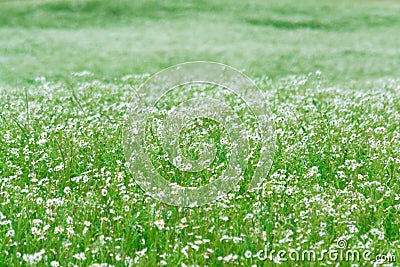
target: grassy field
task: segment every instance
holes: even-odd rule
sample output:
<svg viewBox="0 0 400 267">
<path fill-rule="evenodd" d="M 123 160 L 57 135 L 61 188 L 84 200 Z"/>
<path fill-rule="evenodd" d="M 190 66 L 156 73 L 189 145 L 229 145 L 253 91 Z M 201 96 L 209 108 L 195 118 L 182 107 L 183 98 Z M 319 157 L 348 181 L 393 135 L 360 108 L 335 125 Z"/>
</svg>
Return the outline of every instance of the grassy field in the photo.
<svg viewBox="0 0 400 267">
<path fill-rule="evenodd" d="M 398 30 L 400 26 L 400 4 L 396 1 L 350 1 L 316 2 L 308 0 L 301 3 L 286 1 L 252 1 L 246 4 L 239 1 L 135 1 L 0 1 L 0 82 L 15 85 L 31 81 L 35 77 L 44 75 L 53 80 L 69 80 L 71 72 L 91 70 L 98 79 L 111 79 L 134 73 L 153 73 L 165 67 L 186 61 L 201 60 L 217 61 L 245 70 L 248 75 L 255 76 L 266 75 L 273 78 L 294 74 L 305 74 L 320 69 L 326 77 L 337 82 L 378 78 L 385 76 L 397 77 L 400 73 L 398 66 L 400 41 Z"/>
<path fill-rule="evenodd" d="M 0 266 L 273 266 L 371 266 L 380 258 L 377 264 L 397 266 L 400 259 L 400 17 L 400 1 L 248 1 L 131 1 L 0 1 Z M 196 208 L 183 208 L 163 204 L 145 194 L 136 183 L 124 156 L 122 142 L 130 96 L 152 74 L 170 65 L 193 60 L 209 60 L 225 63 L 244 71 L 264 93 L 274 116 L 277 139 L 277 148 L 273 165 L 259 192 L 233 192 L 218 201 Z M 327 255 L 319 260 L 301 260 L 301 253 L 307 251 L 339 251 L 337 256 Z M 339 256 L 351 250 L 359 252 L 360 262 Z M 150 146 L 158 142 L 150 135 Z M 368 259 L 362 258 L 362 252 L 369 252 Z M 300 259 L 294 260 L 295 252 L 300 253 Z M 280 249 L 287 253 L 278 257 Z M 161 163 L 160 173 L 166 172 Z M 219 133 L 210 137 L 220 139 Z"/>
</svg>

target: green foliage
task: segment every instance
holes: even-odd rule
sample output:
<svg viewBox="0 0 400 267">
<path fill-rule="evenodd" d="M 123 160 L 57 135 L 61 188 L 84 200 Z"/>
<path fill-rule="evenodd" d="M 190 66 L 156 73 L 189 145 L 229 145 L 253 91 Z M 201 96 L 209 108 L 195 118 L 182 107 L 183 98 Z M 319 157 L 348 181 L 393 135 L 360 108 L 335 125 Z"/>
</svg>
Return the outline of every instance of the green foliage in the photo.
<svg viewBox="0 0 400 267">
<path fill-rule="evenodd" d="M 111 79 L 134 73 L 153 73 L 165 67 L 185 61 L 206 60 L 221 62 L 246 70 L 247 75 L 259 77 L 265 75 L 274 78 L 306 73 L 321 69 L 329 81 L 338 82 L 399 75 L 397 45 L 400 41 L 398 31 L 400 24 L 400 5 L 395 1 L 344 1 L 324 2 L 308 0 L 300 3 L 293 1 L 175 1 L 171 0 L 163 1 L 116 1 L 91 0 L 87 1 L 0 1 L 0 85 L 28 85 L 35 77 L 45 75 L 53 80 L 67 80 L 72 72 L 90 70 L 99 79 Z"/>
</svg>

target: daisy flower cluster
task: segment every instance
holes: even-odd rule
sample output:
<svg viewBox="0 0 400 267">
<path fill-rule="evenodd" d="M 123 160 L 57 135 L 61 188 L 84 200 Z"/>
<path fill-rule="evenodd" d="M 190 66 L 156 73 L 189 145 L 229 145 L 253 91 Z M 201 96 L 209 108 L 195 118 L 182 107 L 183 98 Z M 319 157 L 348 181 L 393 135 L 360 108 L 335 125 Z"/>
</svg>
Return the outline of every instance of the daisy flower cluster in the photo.
<svg viewBox="0 0 400 267">
<path fill-rule="evenodd" d="M 374 255 L 388 253 L 400 258 L 400 80 L 388 78 L 366 82 L 356 82 L 339 85 L 330 85 L 319 72 L 287 78 L 274 82 L 264 76 L 255 80 L 271 107 L 276 128 L 277 148 L 273 165 L 260 190 L 253 192 L 239 192 L 233 191 L 213 202 L 197 208 L 174 207 L 160 203 L 141 190 L 131 173 L 122 148 L 122 135 L 130 93 L 146 79 L 149 75 L 133 75 L 109 82 L 95 80 L 86 72 L 73 74 L 72 83 L 48 81 L 44 76 L 25 88 L 2 88 L 0 96 L 0 266 L 228 266 L 261 266 L 276 264 L 284 266 L 308 265 L 301 262 L 284 262 L 277 257 L 262 263 L 256 256 L 267 246 L 275 250 L 325 250 L 336 246 L 337 240 L 346 240 L 347 246 L 353 249 L 371 251 Z M 233 141 L 216 125 L 214 131 L 220 134 L 221 149 L 226 153 Z M 187 154 L 194 158 L 199 157 L 199 147 L 188 145 Z M 318 265 L 334 266 L 339 263 L 326 259 Z M 353 262 L 354 266 L 364 266 L 372 263 Z M 189 185 L 203 184 L 204 180 L 200 179 Z M 161 144 L 150 142 L 152 149 Z"/>
</svg>

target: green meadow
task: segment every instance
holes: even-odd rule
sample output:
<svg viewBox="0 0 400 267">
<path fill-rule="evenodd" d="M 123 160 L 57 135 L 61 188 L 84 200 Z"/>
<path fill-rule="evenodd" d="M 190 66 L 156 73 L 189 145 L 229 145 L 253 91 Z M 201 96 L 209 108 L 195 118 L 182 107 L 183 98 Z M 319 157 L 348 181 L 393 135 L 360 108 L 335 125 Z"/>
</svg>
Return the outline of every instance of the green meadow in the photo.
<svg viewBox="0 0 400 267">
<path fill-rule="evenodd" d="M 330 266 L 397 266 L 400 256 L 400 1 L 380 1 L 357 0 L 353 1 L 241 1 L 179 0 L 91 1 L 10 1 L 0 0 L 0 266 Z M 262 92 L 271 110 L 276 132 L 276 149 L 273 163 L 258 192 L 233 190 L 224 197 L 201 207 L 175 207 L 157 201 L 139 187 L 124 155 L 123 139 L 131 97 L 150 76 L 167 67 L 187 61 L 213 61 L 230 65 L 250 77 Z M 187 157 L 198 160 L 201 141 L 213 140 L 219 158 L 194 181 L 184 181 L 192 176 L 170 171 L 174 163 L 165 161 L 157 133 L 146 128 L 146 152 L 158 173 L 171 181 L 190 186 L 207 183 L 211 173 L 217 176 L 220 172 L 213 168 L 227 165 L 231 140 L 227 136 L 228 129 L 214 120 L 189 124 L 181 145 Z M 165 105 L 169 108 L 180 101 L 179 94 L 173 95 Z M 243 179 L 250 179 L 253 167 L 250 163 Z M 251 149 L 260 149 L 256 142 Z"/>
</svg>

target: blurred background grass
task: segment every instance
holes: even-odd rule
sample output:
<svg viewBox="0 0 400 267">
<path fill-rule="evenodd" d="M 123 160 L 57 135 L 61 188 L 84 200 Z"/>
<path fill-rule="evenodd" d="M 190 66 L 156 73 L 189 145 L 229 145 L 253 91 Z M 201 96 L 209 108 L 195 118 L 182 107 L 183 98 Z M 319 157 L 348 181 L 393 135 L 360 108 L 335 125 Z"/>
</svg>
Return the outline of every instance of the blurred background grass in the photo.
<svg viewBox="0 0 400 267">
<path fill-rule="evenodd" d="M 170 65 L 193 60 L 207 60 L 221 62 L 243 70 L 252 77 L 265 75 L 274 78 L 320 70 L 330 82 L 371 79 L 389 76 L 400 77 L 400 1 L 318 1 L 314 0 L 298 1 L 265 0 L 250 1 L 172 0 L 156 1 L 152 0 L 116 1 L 99 0 L 77 1 L 10 1 L 0 0 L 0 85 L 25 85 L 39 75 L 54 80 L 70 79 L 72 72 L 88 70 L 98 79 L 114 79 L 129 74 L 152 73 Z"/>
</svg>

